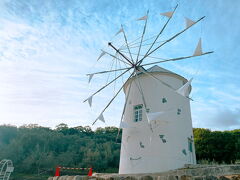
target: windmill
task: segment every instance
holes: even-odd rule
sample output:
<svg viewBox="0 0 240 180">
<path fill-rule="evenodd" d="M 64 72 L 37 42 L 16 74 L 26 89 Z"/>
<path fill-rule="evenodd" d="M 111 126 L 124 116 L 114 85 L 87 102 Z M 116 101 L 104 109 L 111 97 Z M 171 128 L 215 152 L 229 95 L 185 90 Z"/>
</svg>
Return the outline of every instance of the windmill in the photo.
<svg viewBox="0 0 240 180">
<path fill-rule="evenodd" d="M 123 34 L 124 44 L 118 47 L 111 42 L 107 43 L 113 54 L 103 49 L 97 61 L 107 55 L 113 58 L 117 63 L 123 65 L 118 68 L 87 74 L 90 82 L 94 76 L 98 75 L 115 73 L 115 77 L 87 98 L 84 102 L 88 102 L 91 107 L 94 96 L 121 78 L 125 79 L 118 90 L 109 101 L 98 116 L 93 123 L 94 124 L 99 120 L 105 123 L 104 113 L 121 91 L 124 90 L 125 96 L 125 102 L 120 122 L 120 126 L 123 130 L 121 148 L 121 153 L 119 170 L 119 174 L 148 173 L 160 172 L 180 168 L 187 164 L 195 164 L 196 160 L 193 139 L 192 124 L 190 108 L 190 100 L 189 96 L 191 89 L 191 83 L 192 79 L 188 80 L 177 74 L 156 65 L 173 61 L 178 61 L 201 56 L 209 54 L 214 52 L 202 52 L 202 42 L 200 38 L 192 55 L 174 58 L 164 59 L 153 56 L 153 54 L 166 44 L 169 43 L 205 18 L 204 16 L 195 21 L 185 17 L 186 23 L 186 27 L 169 38 L 164 40 L 159 40 L 163 32 L 171 20 L 178 6 L 171 11 L 160 14 L 168 19 L 158 33 L 150 38 L 145 38 L 149 16 L 149 12 L 138 20 L 144 22 L 143 30 L 140 37 L 133 41 L 129 41 L 123 26 L 115 35 Z M 157 60 L 153 62 L 145 61 L 151 58 Z M 153 64 L 151 68 L 147 69 L 145 68 Z"/>
</svg>

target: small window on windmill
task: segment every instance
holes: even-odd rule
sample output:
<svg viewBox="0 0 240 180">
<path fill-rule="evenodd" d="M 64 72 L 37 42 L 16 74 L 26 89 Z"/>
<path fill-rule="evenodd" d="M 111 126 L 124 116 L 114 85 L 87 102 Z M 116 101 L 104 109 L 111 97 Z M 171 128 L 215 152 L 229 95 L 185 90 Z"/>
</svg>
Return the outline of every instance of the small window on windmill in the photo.
<svg viewBox="0 0 240 180">
<path fill-rule="evenodd" d="M 138 105 L 134 106 L 134 122 L 137 122 L 142 121 L 142 111 L 143 105 L 141 104 L 142 105 Z"/>
<path fill-rule="evenodd" d="M 180 115 L 181 113 L 181 109 L 177 109 L 177 115 Z"/>
<path fill-rule="evenodd" d="M 167 103 L 167 99 L 166 98 L 162 98 L 162 103 Z"/>
</svg>

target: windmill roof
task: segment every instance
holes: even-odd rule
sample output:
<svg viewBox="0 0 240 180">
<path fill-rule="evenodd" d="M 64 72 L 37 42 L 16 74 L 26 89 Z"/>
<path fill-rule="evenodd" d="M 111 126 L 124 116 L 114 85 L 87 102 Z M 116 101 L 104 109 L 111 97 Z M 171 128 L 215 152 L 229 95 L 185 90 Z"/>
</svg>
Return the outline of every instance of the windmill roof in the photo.
<svg viewBox="0 0 240 180">
<path fill-rule="evenodd" d="M 182 76 L 173 72 L 163 68 L 157 65 L 155 65 L 145 71 L 153 73 L 155 72 L 162 73 L 170 74 L 173 75 L 182 79 L 186 82 L 187 82 L 187 79 L 186 79 Z"/>
<path fill-rule="evenodd" d="M 143 70 L 150 73 L 160 73 L 172 76 L 184 81 L 184 83 L 187 83 L 188 81 L 187 79 L 180 75 L 168 70 L 161 67 L 157 65 L 155 65 L 149 68 L 150 69 L 145 69 L 142 67 Z M 137 74 L 140 75 L 144 75 L 144 73 L 139 71 Z M 136 77 L 137 76 L 134 76 L 127 81 L 129 81 Z M 125 92 L 125 87 L 124 90 Z"/>
<path fill-rule="evenodd" d="M 186 79 L 182 76 L 173 72 L 163 68 L 157 65 L 152 66 L 151 68 L 147 69 L 145 69 L 142 67 L 144 71 L 151 73 L 160 73 L 172 75 L 179 78 L 185 80 L 183 81 L 187 82 L 187 79 Z M 139 75 L 144 73 L 142 73 L 142 72 L 138 72 Z"/>
<path fill-rule="evenodd" d="M 147 69 L 147 72 L 161 72 L 168 73 L 177 74 L 173 72 L 163 68 L 157 65 L 152 66 L 151 68 Z"/>
</svg>

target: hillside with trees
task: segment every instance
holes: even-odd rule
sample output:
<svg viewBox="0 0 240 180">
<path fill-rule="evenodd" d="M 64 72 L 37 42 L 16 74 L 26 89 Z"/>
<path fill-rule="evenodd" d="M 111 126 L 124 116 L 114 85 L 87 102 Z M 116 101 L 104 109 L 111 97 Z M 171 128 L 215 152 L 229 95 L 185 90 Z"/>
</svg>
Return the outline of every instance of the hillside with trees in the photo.
<svg viewBox="0 0 240 180">
<path fill-rule="evenodd" d="M 54 129 L 47 128 L 32 124 L 19 127 L 19 128 L 13 126 L 5 125 L 0 126 L 0 159 L 11 159 L 14 164 L 15 170 L 13 174 L 14 179 L 32 179 L 40 179 L 44 176 L 52 176 L 56 166 L 75 167 L 93 167 L 95 172 L 118 172 L 119 159 L 120 155 L 121 131 L 118 139 L 116 139 L 118 132 L 118 128 L 114 127 L 98 128 L 94 131 L 88 126 L 84 127 L 81 126 L 70 128 L 65 124 L 60 124 Z M 199 163 L 235 163 L 240 160 L 240 129 L 229 131 L 212 131 L 207 129 L 195 128 L 194 133 L 196 151 L 196 155 Z M 62 172 L 65 173 L 79 174 L 81 173 L 86 174 L 86 172 L 72 171 L 74 172 Z"/>
</svg>

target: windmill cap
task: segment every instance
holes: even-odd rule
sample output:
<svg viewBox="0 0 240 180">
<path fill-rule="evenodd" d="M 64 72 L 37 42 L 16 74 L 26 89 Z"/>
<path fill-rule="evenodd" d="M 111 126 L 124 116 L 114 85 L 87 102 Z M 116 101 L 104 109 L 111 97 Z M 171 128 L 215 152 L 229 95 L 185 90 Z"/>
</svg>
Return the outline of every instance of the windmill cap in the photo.
<svg viewBox="0 0 240 180">
<path fill-rule="evenodd" d="M 178 79 L 184 81 L 182 82 L 187 83 L 188 81 L 187 79 L 180 75 L 168 70 L 161 67 L 157 65 L 155 65 L 149 68 L 150 69 L 145 69 L 142 67 L 143 70 L 149 73 L 160 73 L 160 74 L 172 76 Z M 128 85 L 130 81 L 134 78 L 136 77 L 134 76 L 135 77 L 130 78 L 126 84 L 125 83 L 124 92 L 125 90 L 125 89 Z M 140 75 L 145 75 L 144 73 L 140 72 L 136 74 Z M 191 86 L 190 88 L 190 93 L 191 91 Z"/>
</svg>

